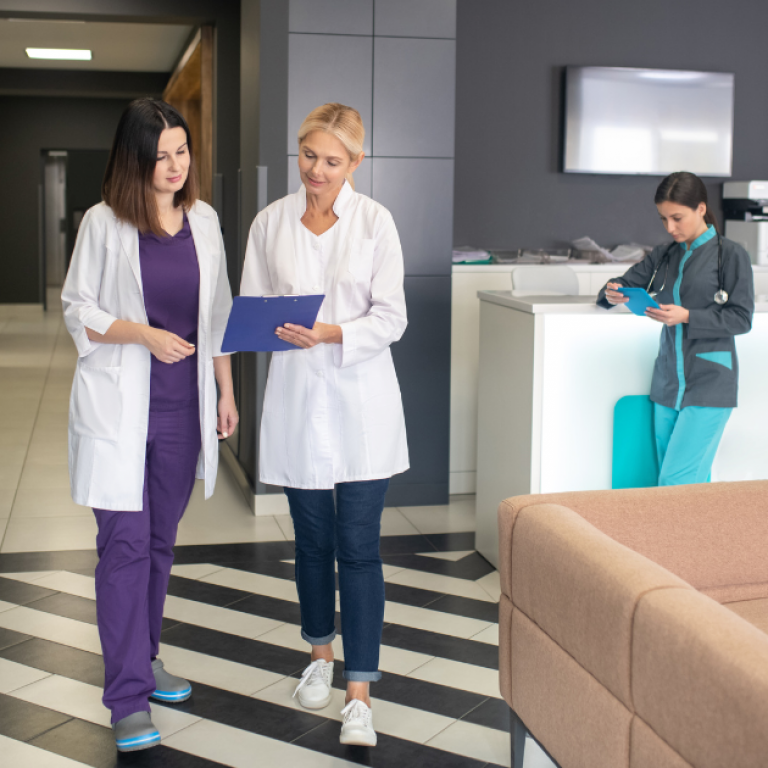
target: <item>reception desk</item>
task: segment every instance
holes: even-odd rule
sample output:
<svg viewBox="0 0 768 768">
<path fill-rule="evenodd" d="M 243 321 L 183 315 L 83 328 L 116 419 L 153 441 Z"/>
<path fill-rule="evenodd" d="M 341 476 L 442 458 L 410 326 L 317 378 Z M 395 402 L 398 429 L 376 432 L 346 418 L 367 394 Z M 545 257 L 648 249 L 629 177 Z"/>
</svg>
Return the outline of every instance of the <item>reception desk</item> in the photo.
<svg viewBox="0 0 768 768">
<path fill-rule="evenodd" d="M 605 310 L 596 306 L 594 296 L 513 297 L 509 291 L 479 291 L 480 309 L 477 457 L 477 551 L 497 565 L 497 506 L 502 499 L 519 494 L 606 489 L 611 487 L 614 405 L 623 396 L 648 394 L 662 326 L 645 317 L 637 317 L 624 308 Z M 712 471 L 712 481 L 768 479 L 768 302 L 758 302 L 751 333 L 736 338 L 741 371 L 739 404 L 728 424 Z"/>
</svg>

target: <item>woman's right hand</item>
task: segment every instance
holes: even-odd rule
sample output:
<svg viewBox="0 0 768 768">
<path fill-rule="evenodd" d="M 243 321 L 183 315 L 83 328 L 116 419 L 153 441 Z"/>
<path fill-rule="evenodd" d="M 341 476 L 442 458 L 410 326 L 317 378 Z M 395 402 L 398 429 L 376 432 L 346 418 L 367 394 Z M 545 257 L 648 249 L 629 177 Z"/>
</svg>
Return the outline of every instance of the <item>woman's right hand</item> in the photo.
<svg viewBox="0 0 768 768">
<path fill-rule="evenodd" d="M 144 345 L 160 362 L 171 364 L 179 361 L 195 353 L 195 346 L 173 333 L 159 329 L 146 327 Z"/>
<path fill-rule="evenodd" d="M 606 287 L 605 295 L 608 302 L 613 305 L 617 305 L 627 303 L 630 298 L 626 296 L 618 291 L 619 288 L 623 287 L 621 284 L 609 282 Z"/>
</svg>

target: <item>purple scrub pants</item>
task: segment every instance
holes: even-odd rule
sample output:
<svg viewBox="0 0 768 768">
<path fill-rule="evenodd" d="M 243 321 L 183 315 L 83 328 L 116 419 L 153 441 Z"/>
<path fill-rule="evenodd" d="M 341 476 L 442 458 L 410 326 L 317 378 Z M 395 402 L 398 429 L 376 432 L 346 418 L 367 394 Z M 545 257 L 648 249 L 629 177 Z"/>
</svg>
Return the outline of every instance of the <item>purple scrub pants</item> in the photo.
<svg viewBox="0 0 768 768">
<path fill-rule="evenodd" d="M 97 545 L 99 560 L 96 570 L 96 597 L 98 626 L 105 665 L 104 705 L 111 710 L 113 723 L 133 713 L 150 710 L 148 698 L 156 689 L 150 662 L 157 656 L 164 607 L 178 525 L 191 495 L 201 443 L 198 405 L 196 401 L 179 410 L 150 412 L 149 417 L 142 511 L 114 511 L 94 509 L 98 526 Z"/>
</svg>

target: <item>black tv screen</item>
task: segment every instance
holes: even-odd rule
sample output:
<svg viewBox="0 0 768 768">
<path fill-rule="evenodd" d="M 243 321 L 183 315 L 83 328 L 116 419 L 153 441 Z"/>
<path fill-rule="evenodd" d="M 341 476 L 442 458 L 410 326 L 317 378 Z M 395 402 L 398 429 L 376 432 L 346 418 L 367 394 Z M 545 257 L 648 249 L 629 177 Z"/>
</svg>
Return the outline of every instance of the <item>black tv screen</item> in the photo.
<svg viewBox="0 0 768 768">
<path fill-rule="evenodd" d="M 569 173 L 666 175 L 675 171 L 685 170 L 704 176 L 730 176 L 732 165 L 734 74 L 689 71 L 608 67 L 566 67 L 564 171 Z"/>
</svg>

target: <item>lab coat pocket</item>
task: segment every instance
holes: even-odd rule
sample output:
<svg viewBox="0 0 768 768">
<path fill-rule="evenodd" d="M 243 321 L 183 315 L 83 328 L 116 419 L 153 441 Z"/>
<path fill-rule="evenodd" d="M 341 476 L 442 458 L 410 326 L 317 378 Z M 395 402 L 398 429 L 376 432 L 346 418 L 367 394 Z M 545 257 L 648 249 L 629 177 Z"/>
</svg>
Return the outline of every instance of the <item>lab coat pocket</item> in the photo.
<svg viewBox="0 0 768 768">
<path fill-rule="evenodd" d="M 349 269 L 356 281 L 368 284 L 371 280 L 373 263 L 374 247 L 374 239 L 356 239 L 353 243 L 350 255 Z"/>
<path fill-rule="evenodd" d="M 115 442 L 118 438 L 122 413 L 122 394 L 119 387 L 121 367 L 108 367 L 98 368 L 79 365 L 75 376 L 72 394 L 70 424 L 73 432 L 82 436 Z"/>
</svg>

